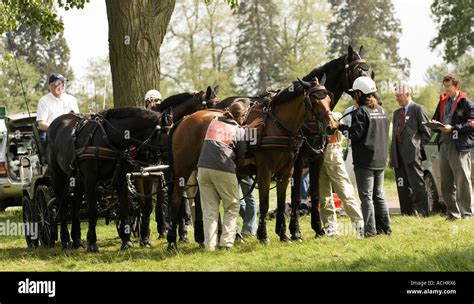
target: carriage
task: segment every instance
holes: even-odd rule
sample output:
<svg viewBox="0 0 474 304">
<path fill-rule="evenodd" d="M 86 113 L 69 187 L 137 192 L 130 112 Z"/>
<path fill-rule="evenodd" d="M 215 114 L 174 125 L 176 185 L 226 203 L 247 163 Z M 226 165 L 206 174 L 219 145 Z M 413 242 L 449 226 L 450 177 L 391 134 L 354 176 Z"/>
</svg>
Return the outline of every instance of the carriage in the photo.
<svg viewBox="0 0 474 304">
<path fill-rule="evenodd" d="M 53 186 L 53 180 L 46 159 L 46 146 L 41 143 L 39 129 L 34 121 L 30 121 L 21 127 L 21 137 L 30 142 L 31 148 L 26 155 L 20 159 L 20 176 L 22 187 L 22 216 L 25 227 L 25 239 L 28 247 L 41 247 L 52 248 L 58 239 L 58 227 L 60 220 L 60 212 Z M 163 171 L 168 167 L 163 165 L 157 165 L 141 168 L 136 172 L 131 172 L 126 175 L 128 187 L 131 219 L 131 231 L 135 238 L 140 236 L 140 205 L 137 198 L 139 194 L 135 189 L 132 181 L 136 178 L 143 178 L 163 180 Z M 114 220 L 119 234 L 120 221 L 118 214 L 118 200 L 116 191 L 107 184 L 103 183 L 96 186 L 99 193 L 97 202 L 99 217 L 104 218 L 107 225 Z M 87 201 L 82 194 L 80 208 L 80 221 L 87 221 Z M 66 204 L 68 219 L 69 224 L 71 221 L 71 215 L 70 204 Z M 69 201 L 75 195 L 71 188 L 67 195 Z"/>
</svg>

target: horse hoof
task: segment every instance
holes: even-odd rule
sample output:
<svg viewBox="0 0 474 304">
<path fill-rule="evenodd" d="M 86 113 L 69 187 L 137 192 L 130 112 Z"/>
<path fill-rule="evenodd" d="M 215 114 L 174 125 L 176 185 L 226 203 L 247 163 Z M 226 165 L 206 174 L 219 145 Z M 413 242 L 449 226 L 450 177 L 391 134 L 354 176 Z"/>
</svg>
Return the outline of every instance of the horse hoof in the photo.
<svg viewBox="0 0 474 304">
<path fill-rule="evenodd" d="M 61 242 L 61 249 L 63 250 L 67 250 L 72 248 L 72 246 L 71 242 Z"/>
<path fill-rule="evenodd" d="M 72 248 L 75 249 L 85 248 L 84 244 L 83 244 L 82 240 L 78 240 L 80 241 L 74 241 L 72 244 Z"/>
<path fill-rule="evenodd" d="M 189 243 L 189 241 L 187 235 L 181 235 L 179 238 L 179 242 L 184 243 Z"/>
<path fill-rule="evenodd" d="M 175 242 L 170 242 L 172 243 L 168 243 L 167 249 L 168 251 L 172 251 L 174 252 L 178 250 L 178 248 Z"/>
<path fill-rule="evenodd" d="M 123 250 L 128 250 L 133 247 L 133 243 L 130 241 L 127 241 L 123 242 L 120 249 Z"/>
<path fill-rule="evenodd" d="M 291 237 L 291 241 L 302 242 L 303 242 L 303 240 L 301 236 L 300 235 L 298 236 L 293 236 Z"/>
<path fill-rule="evenodd" d="M 140 243 L 140 247 L 142 247 L 151 248 L 152 246 L 150 242 L 151 241 L 145 240 L 141 240 Z"/>
<path fill-rule="evenodd" d="M 287 243 L 291 243 L 291 239 L 285 234 L 281 236 L 280 237 L 280 241 L 283 242 Z"/>
<path fill-rule="evenodd" d="M 161 239 L 166 239 L 167 237 L 167 233 L 159 233 L 158 239 L 160 240 Z"/>
<path fill-rule="evenodd" d="M 98 253 L 99 251 L 99 249 L 96 243 L 89 243 L 87 247 L 87 251 L 93 253 Z"/>
<path fill-rule="evenodd" d="M 262 238 L 264 239 L 259 239 L 260 243 L 265 245 L 269 244 L 269 239 L 267 238 Z"/>
</svg>

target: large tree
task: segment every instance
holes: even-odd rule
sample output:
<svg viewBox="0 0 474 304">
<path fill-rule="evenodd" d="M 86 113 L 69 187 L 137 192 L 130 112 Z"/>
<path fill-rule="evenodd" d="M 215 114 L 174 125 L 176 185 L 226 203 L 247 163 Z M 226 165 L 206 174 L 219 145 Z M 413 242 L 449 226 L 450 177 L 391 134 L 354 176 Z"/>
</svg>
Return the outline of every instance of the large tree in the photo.
<svg viewBox="0 0 474 304">
<path fill-rule="evenodd" d="M 45 89 L 47 86 L 47 78 L 50 73 L 60 73 L 70 80 L 74 79 L 74 75 L 72 70 L 69 65 L 70 55 L 70 50 L 62 32 L 48 39 L 41 35 L 39 26 L 22 24 L 19 27 L 6 33 L 6 40 L 7 50 L 11 52 L 16 56 L 24 57 L 29 64 L 35 66 L 37 70 L 42 76 L 41 82 L 37 85 L 39 89 Z"/>
<path fill-rule="evenodd" d="M 114 105 L 117 107 L 143 104 L 143 96 L 146 91 L 153 88 L 159 88 L 160 74 L 160 50 L 175 4 L 175 0 L 164 0 L 160 1 L 142 0 L 131 1 L 127 0 L 106 0 L 107 12 L 109 27 L 109 53 L 112 75 L 114 98 Z"/>
<path fill-rule="evenodd" d="M 249 89 L 255 89 L 258 91 L 262 91 L 272 85 L 278 77 L 276 67 L 278 59 L 278 54 L 277 50 L 274 46 L 275 40 L 279 30 L 276 25 L 275 21 L 279 18 L 278 13 L 278 8 L 273 0 L 250 0 L 242 2 L 236 12 L 239 22 L 238 28 L 240 33 L 237 49 L 238 60 L 237 65 L 246 76 L 247 82 L 245 86 Z"/>
<path fill-rule="evenodd" d="M 438 35 L 431 41 L 430 46 L 433 49 L 442 44 L 444 45 L 444 54 L 443 58 L 448 62 L 455 62 L 463 55 L 469 52 L 472 48 L 474 44 L 474 33 L 473 29 L 474 23 L 474 6 L 472 0 L 434 0 L 431 6 L 431 10 L 433 15 L 434 20 L 438 23 L 439 27 Z"/>
<path fill-rule="evenodd" d="M 234 41 L 236 40 L 235 21 L 230 10 L 215 1 L 207 5 L 201 0 L 178 1 L 171 20 L 169 30 L 162 47 L 161 58 L 161 77 L 167 81 L 163 86 L 162 82 L 160 89 L 167 95 L 188 90 L 201 90 L 210 85 L 219 85 L 219 95 L 228 96 L 237 94 L 234 79 L 236 75 Z"/>
<path fill-rule="evenodd" d="M 383 59 L 388 61 L 395 68 L 408 74 L 409 63 L 407 59 L 401 59 L 398 53 L 398 48 L 399 38 L 402 32 L 400 22 L 395 16 L 395 12 L 393 4 L 391 0 L 349 0 L 345 1 L 337 0 L 329 0 L 334 11 L 334 20 L 330 23 L 328 27 L 330 47 L 330 53 L 333 58 L 346 52 L 348 45 L 358 46 L 362 44 L 361 40 L 368 38 L 375 42 L 383 48 Z M 369 53 L 370 49 L 366 48 Z"/>
<path fill-rule="evenodd" d="M 150 0 L 106 0 L 109 29 L 109 49 L 114 91 L 114 106 L 121 106 L 141 104 L 141 99 L 144 92 L 152 87 L 159 88 L 159 67 L 160 69 L 159 50 L 175 5 L 175 0 L 162 0 L 158 1 Z M 82 8 L 88 0 L 40 0 L 20 1 L 6 0 L 0 2 L 0 33 L 16 28 L 20 24 L 39 25 L 41 34 L 46 37 L 51 37 L 63 30 L 63 23 L 54 12 L 52 8 L 55 4 L 66 9 L 75 8 Z M 224 0 L 233 9 L 237 4 L 238 0 Z M 210 3 L 210 0 L 203 0 Z"/>
</svg>

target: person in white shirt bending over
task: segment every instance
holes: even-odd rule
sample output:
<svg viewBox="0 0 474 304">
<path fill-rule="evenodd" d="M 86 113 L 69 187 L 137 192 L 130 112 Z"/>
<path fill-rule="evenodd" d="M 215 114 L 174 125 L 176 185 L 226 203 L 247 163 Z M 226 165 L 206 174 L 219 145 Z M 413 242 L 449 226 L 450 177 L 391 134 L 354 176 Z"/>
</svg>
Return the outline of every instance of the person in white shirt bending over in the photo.
<svg viewBox="0 0 474 304">
<path fill-rule="evenodd" d="M 79 113 L 77 99 L 71 95 L 65 93 L 65 83 L 66 79 L 60 74 L 52 74 L 49 78 L 50 93 L 43 96 L 39 101 L 37 109 L 37 116 L 36 121 L 40 130 L 46 132 L 51 122 L 56 118 L 64 114 L 73 112 L 75 113 Z"/>
</svg>

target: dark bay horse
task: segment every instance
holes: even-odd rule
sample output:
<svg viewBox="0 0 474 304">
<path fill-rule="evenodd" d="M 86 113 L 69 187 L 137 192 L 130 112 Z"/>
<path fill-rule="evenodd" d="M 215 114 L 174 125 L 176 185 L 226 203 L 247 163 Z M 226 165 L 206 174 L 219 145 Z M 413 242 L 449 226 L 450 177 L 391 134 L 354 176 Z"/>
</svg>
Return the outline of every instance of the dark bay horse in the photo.
<svg viewBox="0 0 474 304">
<path fill-rule="evenodd" d="M 258 232 L 258 237 L 264 244 L 268 242 L 265 219 L 268 211 L 268 192 L 272 176 L 276 174 L 278 181 L 278 201 L 279 211 L 284 212 L 286 188 L 288 184 L 296 155 L 302 139 L 297 133 L 306 118 L 315 116 L 328 122 L 332 119 L 329 114 L 330 100 L 325 89 L 316 81 L 312 83 L 302 81 L 296 82 L 273 98 L 268 106 L 262 107 L 252 107 L 246 119 L 246 124 L 259 127 L 257 132 L 261 139 L 253 153 L 257 169 L 260 197 L 260 210 L 261 214 Z M 174 127 L 171 132 L 172 160 L 172 176 L 173 180 L 171 192 L 171 228 L 168 234 L 168 249 L 176 249 L 176 233 L 178 213 L 183 193 L 190 175 L 196 168 L 206 130 L 211 120 L 216 116 L 224 115 L 223 111 L 216 110 L 198 111 L 187 117 Z M 281 240 L 289 240 L 285 233 L 286 227 L 280 216 L 276 226 Z M 255 124 L 254 121 L 264 122 L 266 125 Z M 331 121 L 332 126 L 337 122 Z"/>
<path fill-rule="evenodd" d="M 213 108 L 216 103 L 220 101 L 217 95 L 218 87 L 213 88 L 209 86 L 206 91 L 202 91 L 190 93 L 182 93 L 170 96 L 165 99 L 159 104 L 154 106 L 152 110 L 162 114 L 160 123 L 162 136 L 160 142 L 161 160 L 167 165 L 169 161 L 168 154 L 168 132 L 172 125 L 183 118 L 184 116 L 189 115 L 199 110 Z M 135 183 L 139 194 L 138 198 L 141 206 L 140 245 L 148 247 L 151 246 L 149 238 L 150 232 L 150 215 L 153 209 L 152 200 L 152 191 L 155 181 L 151 179 L 137 179 Z M 165 237 L 167 228 L 165 206 L 168 205 L 164 202 L 167 198 L 166 187 L 159 185 L 157 193 L 157 203 L 155 213 L 159 238 Z M 185 215 L 184 204 L 180 211 L 179 231 L 180 241 L 187 241 L 187 233 L 184 219 Z M 164 184 L 164 181 L 160 181 L 159 184 Z"/>
<path fill-rule="evenodd" d="M 89 117 L 83 117 L 73 114 L 62 115 L 52 122 L 48 130 L 48 148 L 47 152 L 49 168 L 60 212 L 61 230 L 61 241 L 63 248 L 67 248 L 70 241 L 67 223 L 66 205 L 68 201 L 67 197 L 72 191 L 74 195 L 72 202 L 72 248 L 82 248 L 79 213 L 79 206 L 83 193 L 87 197 L 87 213 L 89 225 L 87 235 L 87 251 L 92 252 L 98 252 L 96 229 L 98 214 L 97 202 L 99 184 L 117 193 L 119 201 L 120 231 L 120 236 L 122 240 L 122 249 L 127 249 L 132 246 L 130 239 L 130 227 L 128 195 L 128 188 L 125 174 L 134 170 L 133 161 L 134 156 L 143 150 L 153 153 L 155 161 L 158 157 L 159 137 L 158 126 L 160 122 L 160 115 L 146 109 L 125 107 L 107 110 Z"/>
<path fill-rule="evenodd" d="M 325 144 L 325 126 L 316 121 L 311 122 L 305 122 L 302 131 L 307 140 L 306 144 L 301 147 L 294 165 L 293 180 L 291 192 L 291 200 L 292 208 L 290 226 L 291 237 L 294 241 L 302 239 L 299 227 L 299 211 L 301 200 L 301 188 L 300 188 L 304 163 L 306 160 L 309 166 L 310 182 L 310 193 L 312 202 L 311 207 L 311 225 L 317 236 L 325 234 L 321 225 L 320 216 L 318 208 L 319 196 L 319 182 L 320 170 L 323 160 L 323 151 Z M 348 53 L 313 70 L 302 79 L 308 81 L 315 77 L 327 76 L 325 87 L 335 95 L 331 104 L 331 110 L 333 110 L 343 93 L 351 94 L 350 90 L 356 77 L 367 76 L 374 78 L 374 73 L 363 58 L 363 48 L 362 45 L 358 53 L 349 45 Z"/>
</svg>

